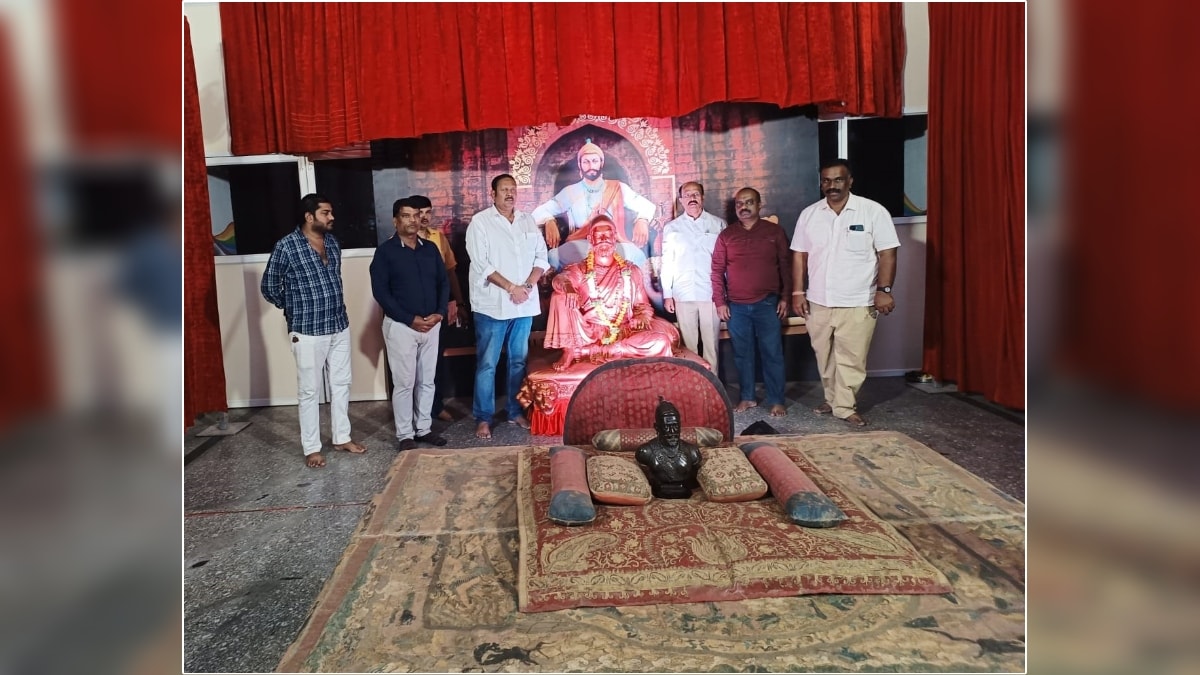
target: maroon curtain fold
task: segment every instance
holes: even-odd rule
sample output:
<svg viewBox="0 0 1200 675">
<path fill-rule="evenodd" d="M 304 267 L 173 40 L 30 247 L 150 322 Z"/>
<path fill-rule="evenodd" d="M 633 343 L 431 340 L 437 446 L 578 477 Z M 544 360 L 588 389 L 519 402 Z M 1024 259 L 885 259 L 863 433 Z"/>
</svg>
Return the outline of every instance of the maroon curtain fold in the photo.
<svg viewBox="0 0 1200 675">
<path fill-rule="evenodd" d="M 959 390 L 977 392 L 998 403 L 1024 410 L 1024 256 L 1025 236 L 1024 41 L 1024 5 L 1007 3 L 929 4 L 930 35 L 930 73 L 928 159 L 928 219 L 924 345 L 924 370 L 943 380 L 955 381 Z"/>
<path fill-rule="evenodd" d="M 45 301 L 41 280 L 44 253 L 34 207 L 33 171 L 25 142 L 25 126 L 19 111 L 21 100 L 7 23 L 0 23 L 0 145 L 6 149 L 6 160 L 0 164 L 0 182 L 6 189 L 6 217 L 0 220 L 0 238 L 17 247 L 0 268 L 0 314 L 6 327 L 0 334 L 0 431 L 30 415 L 47 411 L 55 402 L 50 350 L 51 341 L 44 309 Z"/>
<path fill-rule="evenodd" d="M 900 3 L 740 3 L 718 4 L 590 3 L 342 3 L 325 5 L 222 3 L 221 12 L 232 149 L 235 154 L 324 151 L 373 139 L 568 121 L 578 115 L 674 117 L 718 101 L 755 101 L 787 106 L 818 104 L 830 110 L 860 115 L 900 116 L 905 42 Z"/>
<path fill-rule="evenodd" d="M 185 54 L 184 83 L 184 220 L 183 251 L 185 280 L 184 292 L 184 426 L 191 426 L 199 413 L 227 410 L 226 384 L 223 367 L 223 357 L 217 304 L 209 196 L 196 76 L 188 23 L 184 18 L 184 50 Z"/>
</svg>

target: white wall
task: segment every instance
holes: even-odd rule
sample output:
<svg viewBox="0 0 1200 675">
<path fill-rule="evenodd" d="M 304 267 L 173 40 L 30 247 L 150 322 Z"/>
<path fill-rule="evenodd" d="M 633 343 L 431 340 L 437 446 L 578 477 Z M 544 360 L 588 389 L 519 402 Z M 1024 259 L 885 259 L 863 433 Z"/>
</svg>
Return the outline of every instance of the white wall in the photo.
<svg viewBox="0 0 1200 675">
<path fill-rule="evenodd" d="M 217 289 L 229 403 L 230 407 L 295 404 L 295 366 L 286 342 L 286 326 L 281 312 L 263 300 L 257 288 L 266 261 L 237 263 L 225 262 L 217 265 Z M 898 274 L 894 289 L 898 311 L 879 320 L 868 363 L 868 372 L 874 375 L 894 375 L 921 368 L 925 271 L 925 224 L 899 225 L 897 229 L 902 246 L 898 255 Z M 201 111 L 206 156 L 227 156 L 231 155 L 218 3 L 189 1 L 183 5 L 190 29 Z M 354 344 L 352 400 L 383 400 L 386 396 L 379 311 L 371 295 L 368 270 L 369 258 L 354 258 L 348 251 L 344 260 L 343 276 Z M 928 3 L 905 3 L 904 12 L 907 46 L 904 76 L 906 111 L 926 112 L 928 103 Z"/>
<path fill-rule="evenodd" d="M 295 362 L 289 347 L 287 326 L 282 311 L 267 302 L 261 295 L 260 286 L 267 255 L 232 259 L 217 258 L 216 279 L 229 407 L 297 404 L 297 387 Z M 373 251 L 344 251 L 342 274 L 352 341 L 351 367 L 352 373 L 351 400 L 381 400 L 387 397 L 381 328 L 382 314 L 371 293 L 369 271 Z"/>
</svg>

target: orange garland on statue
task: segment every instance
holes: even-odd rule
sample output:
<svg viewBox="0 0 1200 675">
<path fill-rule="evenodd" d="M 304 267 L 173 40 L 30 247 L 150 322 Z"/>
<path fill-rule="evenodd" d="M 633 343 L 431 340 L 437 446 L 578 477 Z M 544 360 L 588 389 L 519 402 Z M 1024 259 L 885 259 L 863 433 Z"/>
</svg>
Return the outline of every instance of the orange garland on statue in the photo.
<svg viewBox="0 0 1200 675">
<path fill-rule="evenodd" d="M 585 276 L 588 286 L 590 305 L 604 324 L 608 327 L 607 334 L 601 338 L 601 345 L 608 345 L 613 343 L 620 338 L 620 328 L 629 309 L 632 290 L 630 283 L 631 272 L 624 258 L 614 252 L 613 258 L 621 273 L 624 287 L 621 304 L 615 318 L 609 316 L 606 308 L 599 297 L 595 282 L 595 251 L 589 251 L 586 259 Z"/>
</svg>

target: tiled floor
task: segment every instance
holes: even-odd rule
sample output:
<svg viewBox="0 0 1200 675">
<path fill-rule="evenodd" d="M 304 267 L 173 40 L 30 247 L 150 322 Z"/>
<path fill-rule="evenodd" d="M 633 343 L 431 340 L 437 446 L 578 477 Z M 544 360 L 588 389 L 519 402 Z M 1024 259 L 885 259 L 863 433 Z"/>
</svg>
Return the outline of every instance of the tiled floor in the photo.
<svg viewBox="0 0 1200 675">
<path fill-rule="evenodd" d="M 197 437 L 205 422 L 190 430 L 184 444 L 188 460 L 185 471 L 185 670 L 196 672 L 271 671 L 301 628 L 316 597 L 372 497 L 383 487 L 385 475 L 397 452 L 388 401 L 351 403 L 350 412 L 355 438 L 370 448 L 365 455 L 326 451 L 327 466 L 319 471 L 306 468 L 299 446 L 295 406 L 230 410 L 229 421 L 252 423 L 234 436 Z M 1025 472 L 1024 416 L 960 394 L 921 392 L 898 378 L 870 378 L 861 393 L 860 410 L 870 423 L 866 430 L 896 430 L 920 441 L 1014 497 L 1024 500 Z M 837 419 L 813 414 L 810 409 L 822 400 L 818 382 L 792 382 L 788 389 L 789 415 L 772 419 L 762 407 L 735 416 L 735 432 L 761 419 L 784 434 L 850 432 L 857 430 Z M 458 419 L 433 427 L 449 439 L 449 447 L 497 446 L 557 442 L 554 437 L 533 437 L 514 425 L 498 424 L 488 442 L 475 438 L 468 400 L 454 400 L 449 407 Z M 325 439 L 328 435 L 327 410 L 323 410 Z M 733 387 L 730 399 L 739 400 Z"/>
</svg>

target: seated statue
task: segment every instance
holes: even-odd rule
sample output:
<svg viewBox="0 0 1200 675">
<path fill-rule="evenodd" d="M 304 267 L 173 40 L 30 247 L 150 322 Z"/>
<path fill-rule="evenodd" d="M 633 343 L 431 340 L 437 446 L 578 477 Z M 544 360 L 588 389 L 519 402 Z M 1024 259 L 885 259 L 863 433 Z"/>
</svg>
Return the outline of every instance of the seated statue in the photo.
<svg viewBox="0 0 1200 675">
<path fill-rule="evenodd" d="M 559 371 L 569 368 L 575 360 L 585 358 L 596 364 L 622 358 L 672 356 L 680 338 L 677 329 L 667 321 L 656 316 L 644 289 L 641 270 L 615 252 L 620 237 L 611 219 L 604 215 L 593 218 L 585 227 L 591 250 L 584 261 L 567 266 L 552 279 L 553 294 L 550 301 L 544 346 L 548 349 L 563 349 L 562 357 L 552 366 Z"/>
<path fill-rule="evenodd" d="M 655 412 L 655 426 L 657 438 L 640 446 L 635 453 L 636 459 L 647 471 L 653 495 L 662 498 L 688 498 L 698 485 L 697 477 L 702 461 L 702 457 L 699 447 L 680 438 L 682 426 L 680 413 L 674 405 L 661 397 Z"/>
</svg>

